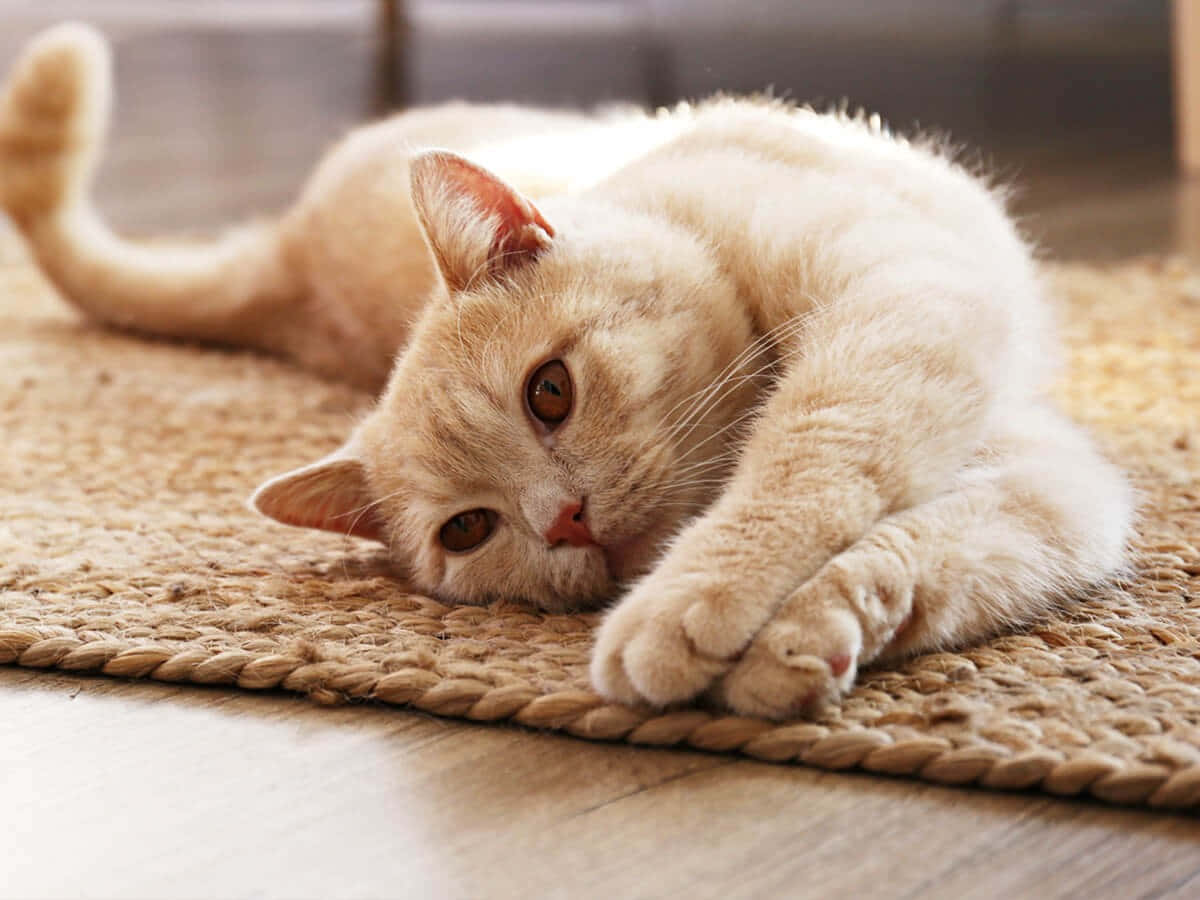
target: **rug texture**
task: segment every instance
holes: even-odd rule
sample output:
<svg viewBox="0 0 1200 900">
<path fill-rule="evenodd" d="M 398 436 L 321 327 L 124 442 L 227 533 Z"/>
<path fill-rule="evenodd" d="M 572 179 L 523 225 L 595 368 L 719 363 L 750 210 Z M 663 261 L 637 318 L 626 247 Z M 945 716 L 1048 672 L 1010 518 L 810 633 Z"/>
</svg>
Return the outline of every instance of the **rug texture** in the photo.
<svg viewBox="0 0 1200 900">
<path fill-rule="evenodd" d="M 587 738 L 741 753 L 757 759 L 914 776 L 942 783 L 1092 795 L 1112 803 L 1200 807 L 1200 276 L 1178 260 L 1146 260 L 1105 268 L 1072 266 L 1053 269 L 1069 351 L 1060 397 L 1132 474 L 1144 502 L 1131 575 L 1125 584 L 1087 599 L 1029 632 L 961 652 L 926 655 L 894 670 L 868 671 L 844 705 L 817 721 L 776 724 L 693 709 L 657 714 L 610 705 L 590 691 L 586 675 L 594 616 L 544 616 L 514 604 L 451 609 L 390 579 L 377 549 L 353 539 L 281 528 L 248 512 L 244 500 L 261 479 L 334 449 L 369 399 L 253 355 L 141 340 L 85 324 L 56 299 L 11 236 L 0 235 L 0 663 L 159 680 L 302 692 L 321 702 L 368 699 L 484 722 L 510 721 Z"/>
</svg>

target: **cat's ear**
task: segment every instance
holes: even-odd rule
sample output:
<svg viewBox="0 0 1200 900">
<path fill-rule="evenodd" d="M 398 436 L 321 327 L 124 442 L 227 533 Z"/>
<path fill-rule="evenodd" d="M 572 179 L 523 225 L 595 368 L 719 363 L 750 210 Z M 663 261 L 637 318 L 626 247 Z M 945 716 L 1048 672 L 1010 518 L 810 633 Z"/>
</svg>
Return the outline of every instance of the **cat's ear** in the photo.
<svg viewBox="0 0 1200 900">
<path fill-rule="evenodd" d="M 453 291 L 465 290 L 479 281 L 528 262 L 550 246 L 554 231 L 531 201 L 493 174 L 462 157 L 446 151 L 428 151 L 415 156 L 410 165 L 412 197 L 417 215 L 446 284 Z"/>
<path fill-rule="evenodd" d="M 375 512 L 363 465 L 348 448 L 344 447 L 319 461 L 275 477 L 262 484 L 251 497 L 250 504 L 261 513 L 284 524 L 319 529 L 381 541 L 385 541 L 383 526 Z"/>
</svg>

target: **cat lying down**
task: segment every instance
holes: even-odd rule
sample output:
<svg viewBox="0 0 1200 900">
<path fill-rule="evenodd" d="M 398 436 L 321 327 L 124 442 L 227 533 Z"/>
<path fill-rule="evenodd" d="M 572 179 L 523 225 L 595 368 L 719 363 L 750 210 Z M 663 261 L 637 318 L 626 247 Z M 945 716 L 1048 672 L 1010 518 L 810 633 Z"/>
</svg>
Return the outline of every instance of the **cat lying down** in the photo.
<svg viewBox="0 0 1200 900">
<path fill-rule="evenodd" d="M 199 246 L 139 246 L 111 233 L 89 203 L 89 186 L 107 122 L 111 79 L 105 41 L 84 25 L 62 25 L 36 38 L 13 67 L 0 102 L 0 201 L 63 296 L 96 320 L 146 333 L 253 347 L 383 393 L 337 453 L 264 483 L 252 502 L 280 522 L 381 540 L 413 586 L 454 603 L 520 597 L 551 611 L 615 602 L 597 634 L 591 673 L 597 691 L 620 702 L 665 705 L 702 697 L 739 713 L 779 718 L 812 712 L 849 690 L 862 664 L 970 642 L 1027 621 L 1119 570 L 1132 519 L 1127 482 L 1046 399 L 1056 347 L 1032 257 L 994 193 L 935 149 L 892 136 L 873 119 L 851 119 L 758 100 L 721 99 L 658 113 L 585 116 L 504 106 L 452 105 L 407 113 L 355 131 L 330 152 L 286 215 Z"/>
</svg>

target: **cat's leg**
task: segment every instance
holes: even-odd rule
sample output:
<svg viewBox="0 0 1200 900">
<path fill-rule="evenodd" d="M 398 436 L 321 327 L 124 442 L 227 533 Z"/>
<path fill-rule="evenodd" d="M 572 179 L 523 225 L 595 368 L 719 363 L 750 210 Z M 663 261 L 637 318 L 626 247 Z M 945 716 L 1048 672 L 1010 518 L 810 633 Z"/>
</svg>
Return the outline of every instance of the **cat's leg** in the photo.
<svg viewBox="0 0 1200 900">
<path fill-rule="evenodd" d="M 715 701 L 741 714 L 785 718 L 816 710 L 849 690 L 860 666 L 929 650 L 962 646 L 1034 619 L 1063 596 L 1109 577 L 1121 563 L 1131 515 L 1130 491 L 1120 473 L 1098 455 L 1076 428 L 1049 411 L 1036 411 L 1011 424 L 1021 430 L 992 444 L 990 454 L 961 475 L 960 484 L 946 494 L 885 519 L 796 590 L 753 641 L 740 661 L 712 690 Z"/>
<path fill-rule="evenodd" d="M 278 225 L 248 225 L 213 241 L 184 245 L 162 243 L 140 244 L 114 235 L 95 210 L 90 199 L 92 179 L 108 123 L 112 80 L 109 50 L 103 38 L 86 25 L 70 24 L 54 27 L 33 39 L 15 63 L 0 93 L 0 206 L 25 238 L 46 275 L 70 302 L 100 321 L 145 332 L 183 338 L 229 342 L 285 353 L 287 314 L 302 293 L 300 279 L 287 257 Z"/>
<path fill-rule="evenodd" d="M 598 633 L 591 668 L 593 683 L 600 692 L 621 702 L 662 705 L 694 698 L 727 671 L 789 595 L 833 557 L 863 537 L 878 520 L 940 495 L 982 446 L 1000 408 L 1027 401 L 1044 375 L 1042 305 L 1030 262 L 1014 236 L 1009 246 L 952 231 L 909 211 L 908 217 L 877 221 L 873 214 L 821 245 L 826 258 L 809 263 L 815 271 L 846 271 L 823 289 L 836 293 L 813 317 L 755 423 L 733 475 L 720 498 L 678 536 L 659 563 L 609 614 Z M 864 265 L 863 248 L 885 243 L 887 252 Z"/>
</svg>

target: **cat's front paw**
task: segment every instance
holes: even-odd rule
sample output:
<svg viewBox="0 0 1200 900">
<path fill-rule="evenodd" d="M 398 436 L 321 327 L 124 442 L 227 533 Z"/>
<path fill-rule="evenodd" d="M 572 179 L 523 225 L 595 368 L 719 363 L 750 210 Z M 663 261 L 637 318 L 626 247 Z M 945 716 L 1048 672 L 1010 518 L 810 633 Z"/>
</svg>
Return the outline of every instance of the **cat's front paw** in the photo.
<svg viewBox="0 0 1200 900">
<path fill-rule="evenodd" d="M 859 666 L 877 658 L 913 622 L 914 583 L 900 556 L 863 543 L 829 561 L 816 575 L 793 592 L 754 639 L 735 667 L 709 693 L 715 702 L 737 713 L 780 720 L 819 713 L 824 706 L 838 702 L 855 682 Z"/>
<path fill-rule="evenodd" d="M 826 565 L 823 570 L 795 591 L 753 641 L 740 660 L 710 693 L 715 702 L 739 714 L 780 720 L 818 713 L 826 705 L 838 702 L 853 685 L 864 654 L 864 635 L 861 617 L 872 613 L 878 588 L 872 567 L 860 566 L 854 555 L 849 554 Z"/>
<path fill-rule="evenodd" d="M 747 646 L 769 612 L 733 593 L 727 585 L 702 576 L 662 577 L 651 575 L 626 596 L 606 618 L 598 632 L 591 665 L 592 682 L 597 691 L 608 698 L 630 705 L 646 703 L 659 707 L 695 698 L 730 668 L 737 655 Z"/>
<path fill-rule="evenodd" d="M 738 714 L 779 720 L 817 713 L 828 704 L 838 702 L 855 682 L 861 645 L 861 630 L 855 617 L 846 610 L 829 610 L 821 622 L 800 624 L 792 621 L 776 621 L 767 625 L 728 674 L 713 688 L 712 696 L 717 703 Z"/>
</svg>

